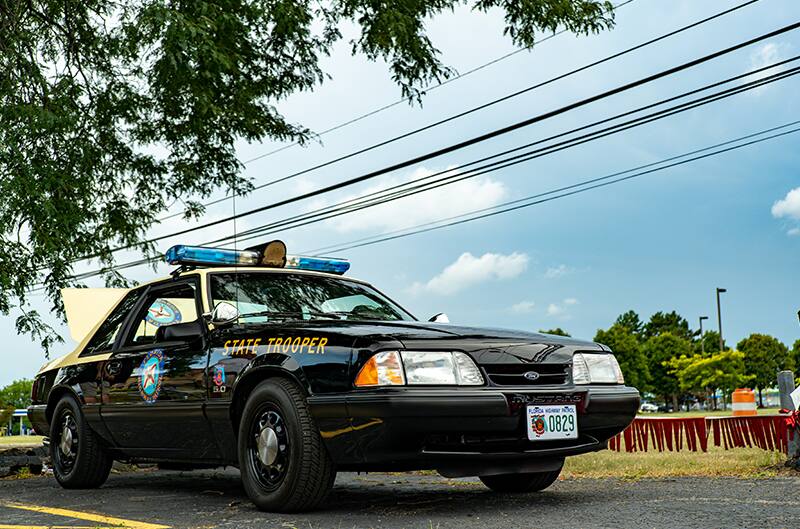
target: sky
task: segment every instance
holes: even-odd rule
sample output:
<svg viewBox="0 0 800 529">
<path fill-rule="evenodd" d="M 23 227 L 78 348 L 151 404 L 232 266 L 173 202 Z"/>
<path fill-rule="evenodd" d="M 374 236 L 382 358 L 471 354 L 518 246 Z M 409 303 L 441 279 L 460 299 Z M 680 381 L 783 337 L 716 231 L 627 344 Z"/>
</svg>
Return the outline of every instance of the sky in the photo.
<svg viewBox="0 0 800 529">
<path fill-rule="evenodd" d="M 370 281 L 422 320 L 444 311 L 453 323 L 537 331 L 561 326 L 576 337 L 592 339 L 598 329 L 610 326 L 618 315 L 632 308 L 646 320 L 653 312 L 676 310 L 696 329 L 699 316 L 710 316 L 705 328 L 717 329 L 715 287 L 728 289 L 722 296 L 723 335 L 730 345 L 755 332 L 771 334 L 790 346 L 800 335 L 797 314 L 800 298 L 800 132 L 763 143 L 613 185 L 474 222 L 342 252 L 353 264 L 349 275 Z M 800 119 L 800 79 L 792 77 L 715 103 L 525 163 L 371 209 L 282 233 L 291 253 L 301 253 L 444 218 L 642 165 Z M 421 105 L 400 104 L 327 135 L 303 148 L 295 146 L 247 164 L 244 173 L 256 185 L 312 166 L 546 80 L 742 2 L 716 2 L 637 0 L 617 10 L 617 27 L 596 36 L 562 34 L 425 94 Z M 763 0 L 732 14 L 646 48 L 426 132 L 237 199 L 236 210 L 240 212 L 365 173 L 571 103 L 790 24 L 800 18 L 800 4 L 794 0 Z M 794 30 L 692 69 L 470 147 L 332 194 L 240 219 L 235 228 L 239 231 L 452 167 L 800 54 L 800 30 Z M 401 95 L 385 64 L 351 56 L 346 40 L 322 65 L 332 78 L 311 93 L 300 93 L 276 105 L 291 120 L 318 132 L 398 100 Z M 445 63 L 462 73 L 515 50 L 503 31 L 502 12 L 477 13 L 463 7 L 429 21 L 428 30 Z M 32 377 L 46 358 L 31 337 L 15 335 L 13 315 L 0 319 L 6 345 L 0 352 L 0 386 L 22 377 Z M 68 353 L 75 345 L 42 297 L 33 297 L 32 304 L 66 338 L 52 356 Z M 195 244 L 232 233 L 231 222 L 160 244 Z M 269 142 L 237 146 L 241 160 L 249 160 L 285 145 Z M 147 268 L 131 269 L 127 276 L 144 282 L 170 270 L 162 264 L 157 274 Z M 232 202 L 227 201 L 210 208 L 204 222 L 232 214 Z M 173 232 L 188 224 L 174 219 L 152 228 L 151 235 Z M 138 256 L 120 254 L 120 263 Z M 75 271 L 95 268 L 87 263 Z"/>
</svg>

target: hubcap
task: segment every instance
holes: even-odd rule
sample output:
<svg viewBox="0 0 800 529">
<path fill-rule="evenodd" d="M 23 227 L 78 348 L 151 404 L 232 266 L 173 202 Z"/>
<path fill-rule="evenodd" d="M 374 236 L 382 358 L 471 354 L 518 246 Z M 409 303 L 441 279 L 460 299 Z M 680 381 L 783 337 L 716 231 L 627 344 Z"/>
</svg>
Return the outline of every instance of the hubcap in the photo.
<svg viewBox="0 0 800 529">
<path fill-rule="evenodd" d="M 68 412 L 62 415 L 60 429 L 55 430 L 59 435 L 56 446 L 58 447 L 55 454 L 56 463 L 63 472 L 70 472 L 74 466 L 79 443 L 77 424 L 71 413 Z"/>
<path fill-rule="evenodd" d="M 69 457 L 73 455 L 72 449 L 73 437 L 72 432 L 65 422 L 62 432 L 61 440 L 60 445 L 60 449 L 63 455 Z"/>
<path fill-rule="evenodd" d="M 254 477 L 265 490 L 273 490 L 279 487 L 283 480 L 288 469 L 290 448 L 288 434 L 284 420 L 278 411 L 269 405 L 253 422 L 251 430 L 248 463 Z"/>
<path fill-rule="evenodd" d="M 279 447 L 278 438 L 274 430 L 269 427 L 265 427 L 261 432 L 258 438 L 257 443 L 258 456 L 262 465 L 269 466 L 273 465 L 278 455 Z"/>
</svg>

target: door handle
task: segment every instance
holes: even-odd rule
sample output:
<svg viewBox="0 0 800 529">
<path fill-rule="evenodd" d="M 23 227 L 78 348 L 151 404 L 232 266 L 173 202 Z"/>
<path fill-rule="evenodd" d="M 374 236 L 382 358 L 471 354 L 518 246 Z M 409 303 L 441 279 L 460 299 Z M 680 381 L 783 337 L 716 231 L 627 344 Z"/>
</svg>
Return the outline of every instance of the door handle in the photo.
<svg viewBox="0 0 800 529">
<path fill-rule="evenodd" d="M 122 365 L 121 361 L 111 361 L 106 364 L 106 370 L 107 374 L 112 375 L 117 375 L 121 370 Z"/>
</svg>

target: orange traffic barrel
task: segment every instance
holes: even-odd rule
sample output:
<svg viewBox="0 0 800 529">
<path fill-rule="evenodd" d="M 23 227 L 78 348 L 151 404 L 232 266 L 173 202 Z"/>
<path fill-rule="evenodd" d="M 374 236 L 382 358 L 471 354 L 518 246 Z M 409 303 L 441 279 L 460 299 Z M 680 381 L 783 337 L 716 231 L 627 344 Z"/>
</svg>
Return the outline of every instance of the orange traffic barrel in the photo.
<svg viewBox="0 0 800 529">
<path fill-rule="evenodd" d="M 736 389 L 732 394 L 732 407 L 734 416 L 748 416 L 757 415 L 755 397 L 754 391 L 750 389 Z"/>
</svg>

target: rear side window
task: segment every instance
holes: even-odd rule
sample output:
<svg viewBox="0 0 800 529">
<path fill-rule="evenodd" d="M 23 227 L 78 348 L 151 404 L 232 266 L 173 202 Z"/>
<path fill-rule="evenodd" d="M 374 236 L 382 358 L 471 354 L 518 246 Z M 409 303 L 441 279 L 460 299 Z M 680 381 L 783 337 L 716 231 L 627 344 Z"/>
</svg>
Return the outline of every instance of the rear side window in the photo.
<svg viewBox="0 0 800 529">
<path fill-rule="evenodd" d="M 87 356 L 109 352 L 111 351 L 115 340 L 127 316 L 136 304 L 143 291 L 141 288 L 128 293 L 115 308 L 88 343 L 82 352 L 80 356 Z"/>
<path fill-rule="evenodd" d="M 155 344 L 158 328 L 166 326 L 197 321 L 199 317 L 197 308 L 198 300 L 198 292 L 196 282 L 179 282 L 166 288 L 159 288 L 150 292 L 145 300 L 145 305 L 141 314 L 137 314 L 135 332 L 125 340 L 127 345 Z"/>
</svg>

